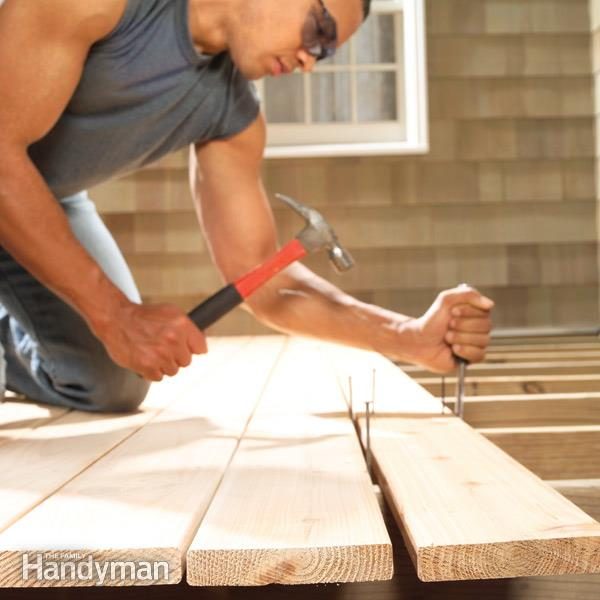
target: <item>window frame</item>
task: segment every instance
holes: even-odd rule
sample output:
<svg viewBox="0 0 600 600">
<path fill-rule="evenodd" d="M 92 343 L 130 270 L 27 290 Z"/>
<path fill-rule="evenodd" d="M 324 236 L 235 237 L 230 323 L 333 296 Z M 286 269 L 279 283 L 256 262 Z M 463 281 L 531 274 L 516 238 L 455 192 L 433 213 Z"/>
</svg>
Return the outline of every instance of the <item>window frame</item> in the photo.
<svg viewBox="0 0 600 600">
<path fill-rule="evenodd" d="M 424 0 L 373 0 L 372 5 L 372 14 L 390 14 L 403 13 L 403 42 L 404 82 L 399 82 L 398 89 L 404 92 L 404 114 L 405 140 L 383 140 L 377 137 L 377 130 L 384 131 L 385 123 L 364 123 L 358 124 L 352 123 L 267 125 L 267 145 L 264 157 L 273 159 L 286 158 L 387 155 L 420 154 L 429 152 L 429 140 L 425 24 L 425 11 Z M 278 139 L 300 139 L 307 128 L 313 128 L 323 126 L 323 132 L 336 130 L 338 137 L 349 137 L 357 127 L 365 131 L 369 128 L 375 133 L 373 141 L 338 143 L 320 143 L 271 145 L 269 139 L 276 130 Z"/>
</svg>

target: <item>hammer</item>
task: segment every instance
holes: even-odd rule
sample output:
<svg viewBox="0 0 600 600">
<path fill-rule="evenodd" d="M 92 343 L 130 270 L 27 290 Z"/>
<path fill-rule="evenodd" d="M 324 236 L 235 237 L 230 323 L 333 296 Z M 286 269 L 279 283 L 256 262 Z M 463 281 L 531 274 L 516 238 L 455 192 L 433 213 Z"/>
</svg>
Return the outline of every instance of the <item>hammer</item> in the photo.
<svg viewBox="0 0 600 600">
<path fill-rule="evenodd" d="M 354 261 L 349 252 L 341 246 L 334 231 L 319 212 L 287 196 L 276 194 L 277 198 L 293 209 L 306 220 L 306 226 L 297 236 L 273 256 L 262 264 L 220 290 L 193 309 L 188 316 L 203 331 L 240 304 L 261 286 L 286 267 L 309 254 L 324 250 L 328 251 L 330 260 L 338 272 L 344 272 L 354 266 Z"/>
</svg>

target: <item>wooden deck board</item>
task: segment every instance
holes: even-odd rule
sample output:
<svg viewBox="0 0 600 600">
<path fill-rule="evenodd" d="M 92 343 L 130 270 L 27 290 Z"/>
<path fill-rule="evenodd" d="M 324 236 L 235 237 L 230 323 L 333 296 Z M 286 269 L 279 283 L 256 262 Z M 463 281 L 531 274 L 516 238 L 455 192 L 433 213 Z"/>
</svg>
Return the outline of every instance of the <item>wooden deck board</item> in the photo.
<svg viewBox="0 0 600 600">
<path fill-rule="evenodd" d="M 153 386 L 142 410 L 131 415 L 92 415 L 75 411 L 58 420 L 0 448 L 0 462 L 7 481 L 0 489 L 0 521 L 3 531 L 0 535 L 0 587 L 61 585 L 53 581 L 22 581 L 18 567 L 24 555 L 31 552 L 79 551 L 87 556 L 92 552 L 101 559 L 112 556 L 122 560 L 128 555 L 127 542 L 144 548 L 145 534 L 155 531 L 158 536 L 165 531 L 156 521 L 157 503 L 170 498 L 170 486 L 189 475 L 185 434 L 194 440 L 210 426 L 200 418 L 189 419 L 189 413 L 176 411 L 174 407 L 190 398 L 183 396 L 193 374 L 200 382 L 225 361 L 239 341 L 231 345 L 219 343 L 207 356 L 198 358 L 183 377 L 179 376 Z M 169 569 L 173 579 L 181 575 L 181 552 L 171 545 L 166 551 L 146 554 L 165 557 L 173 569 Z M 176 502 L 172 513 L 165 511 L 165 520 L 170 527 L 178 515 Z M 177 469 L 169 451 L 177 453 L 185 472 Z M 203 400 L 194 395 L 191 405 L 201 409 Z M 160 428 L 153 419 L 159 416 L 164 424 Z M 84 585 L 93 585 L 94 581 L 80 581 Z"/>
<path fill-rule="evenodd" d="M 407 542 L 412 549 L 419 577 L 425 581 L 496 578 L 559 574 L 600 572 L 600 524 L 594 520 L 456 417 L 437 417 L 426 419 L 384 417 L 375 419 L 372 425 L 372 449 L 384 491 L 405 528 Z"/>
<path fill-rule="evenodd" d="M 578 600 L 598 600 L 600 593 L 600 575 L 569 575 L 490 580 L 426 583 L 418 579 L 393 516 L 382 501 L 383 514 L 392 542 L 394 553 L 394 576 L 391 580 L 371 582 L 336 584 L 313 584 L 297 586 L 273 585 L 258 587 L 231 587 L 205 588 L 191 587 L 184 582 L 170 586 L 114 588 L 108 591 L 103 588 L 86 588 L 84 600 L 105 600 L 109 592 L 111 600 L 224 600 L 359 600 Z M 4 600 L 30 600 L 37 597 L 47 600 L 79 600 L 83 597 L 81 588 L 60 588 L 34 592 L 29 589 L 3 590 Z"/>
<path fill-rule="evenodd" d="M 237 454 L 233 452 L 253 406 L 232 419 L 225 402 L 211 406 L 210 426 L 202 403 L 174 402 L 168 410 L 158 397 L 149 400 L 146 414 L 110 416 L 84 415 L 34 406 L 11 407 L 12 417 L 0 407 L 0 464 L 11 477 L 26 460 L 35 467 L 12 490 L 0 488 L 0 519 L 4 508 L 9 526 L 0 537 L 0 585 L 14 586 L 24 550 L 92 551 L 98 560 L 147 557 L 169 561 L 171 577 L 158 581 L 126 581 L 115 585 L 174 583 L 181 577 L 184 553 L 207 506 L 213 519 L 201 535 L 197 553 L 190 547 L 190 577 L 197 586 L 221 584 L 230 576 L 229 585 L 384 579 L 392 573 L 389 540 L 368 517 L 354 533 L 330 516 L 341 502 L 349 516 L 359 503 L 373 516 L 372 493 L 348 413 L 350 403 L 361 435 L 365 439 L 365 401 L 375 399 L 372 439 L 376 471 L 403 532 L 420 577 L 426 581 L 600 571 L 600 526 L 597 522 L 600 489 L 593 479 L 551 481 L 553 487 L 591 513 L 590 517 L 441 406 L 439 401 L 379 355 L 309 342 L 293 342 L 299 355 L 277 374 L 250 423 Z M 522 461 L 539 460 L 551 477 L 599 477 L 594 470 L 600 442 L 600 423 L 594 425 L 600 392 L 467 397 L 466 418 L 480 410 L 479 423 L 488 424 L 484 433 L 510 444 Z M 550 598 L 557 587 L 579 599 L 600 589 L 597 575 L 510 579 L 510 595 L 529 600 L 526 591 Z M 43 471 L 44 465 L 55 465 L 60 435 L 67 446 L 79 443 L 102 450 L 59 467 L 58 474 Z M 321 373 L 315 381 L 305 378 L 286 395 L 282 391 L 295 376 L 300 356 L 310 364 L 304 372 Z M 230 456 L 235 456 L 216 498 L 223 492 L 222 502 L 210 503 Z M 311 489 L 320 502 L 307 508 L 298 489 Z M 230 378 L 230 397 L 248 378 Z M 165 472 L 149 476 L 147 465 L 166 464 Z M 5 500 L 13 507 L 22 500 L 26 510 L 10 515 Z M 212 542 L 245 542 L 219 551 Z M 276 519 L 277 528 L 254 515 L 262 513 Z M 320 545 L 317 540 L 338 537 L 340 544 Z M 91 502 L 99 518 L 92 522 L 86 508 Z M 143 529 L 142 523 L 159 523 L 155 531 Z M 512 519 L 503 520 L 505 506 L 511 506 Z M 542 418 L 561 427 L 537 426 Z M 36 531 L 46 528 L 49 533 L 36 541 Z M 374 532 L 382 543 L 365 543 Z M 338 373 L 338 381 L 330 388 L 332 369 Z M 250 362 L 247 374 L 261 377 Z M 237 396 L 253 396 L 246 385 Z M 262 485 L 272 490 L 271 497 L 259 492 Z M 201 377 L 197 392 L 211 382 Z M 138 530 L 137 544 L 125 543 Z M 314 394 L 315 385 L 332 393 Z M 280 401 L 287 396 L 297 399 L 291 405 Z M 117 515 L 112 525 L 102 514 Z M 287 543 L 292 539 L 304 539 L 305 545 Z M 37 452 L 25 451 L 28 439 Z M 108 539 L 124 541 L 107 548 Z M 569 458 L 580 470 L 568 470 Z M 277 522 L 277 509 L 288 503 Z M 586 425 L 568 420 L 587 419 Z M 197 489 L 188 496 L 180 490 Z M 269 474 L 263 482 L 257 473 Z"/>
<path fill-rule="evenodd" d="M 590 517 L 457 417 L 432 413 L 418 415 L 380 413 L 376 410 L 371 422 L 371 446 L 377 476 L 391 508 L 396 516 L 419 576 L 424 581 L 501 578 L 600 571 L 600 524 Z M 395 396 L 410 397 L 410 391 L 404 392 L 404 376 L 399 376 L 396 383 Z M 365 418 L 358 420 L 363 441 L 365 437 Z M 421 405 L 420 398 L 414 401 L 413 414 Z M 339 380 L 345 381 L 347 374 L 342 369 Z"/>
<path fill-rule="evenodd" d="M 315 343 L 293 340 L 263 395 L 233 460 L 188 552 L 188 582 L 193 585 L 214 586 L 264 585 L 272 583 L 295 584 L 380 580 L 392 577 L 391 546 L 349 414 L 334 374 L 324 366 Z"/>
<path fill-rule="evenodd" d="M 4 530 L 107 452 L 132 434 L 150 420 L 155 413 L 154 409 L 147 408 L 130 415 L 83 415 L 77 412 L 72 412 L 44 427 L 40 427 L 15 440 L 0 445 L 0 468 L 3 484 L 0 488 L 0 531 Z"/>
<path fill-rule="evenodd" d="M 12 440 L 16 440 L 24 435 L 37 428 L 46 425 L 55 420 L 67 414 L 69 409 L 57 407 L 41 405 L 27 401 L 9 399 L 0 403 L 0 445 Z"/>
</svg>

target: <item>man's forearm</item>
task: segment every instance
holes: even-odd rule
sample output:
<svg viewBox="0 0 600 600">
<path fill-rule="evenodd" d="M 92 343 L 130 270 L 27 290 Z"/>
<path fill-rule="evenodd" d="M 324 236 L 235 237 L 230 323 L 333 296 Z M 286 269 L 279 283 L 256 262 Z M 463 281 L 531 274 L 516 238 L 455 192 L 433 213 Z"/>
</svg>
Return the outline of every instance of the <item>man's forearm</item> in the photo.
<svg viewBox="0 0 600 600">
<path fill-rule="evenodd" d="M 343 292 L 302 265 L 297 263 L 276 277 L 247 301 L 249 307 L 259 320 L 283 332 L 306 335 L 380 352 L 397 360 L 417 361 L 419 349 L 415 332 L 414 319 L 379 307 L 361 302 Z"/>
<path fill-rule="evenodd" d="M 344 293 L 300 264 L 295 263 L 260 289 L 246 301 L 246 305 L 260 321 L 282 331 L 312 336 L 362 348 L 376 350 L 394 359 L 417 363 L 440 373 L 448 372 L 456 366 L 456 355 L 471 361 L 482 360 L 489 340 L 491 300 L 483 297 L 475 290 L 446 290 L 437 295 L 427 312 L 415 319 L 361 302 Z M 190 170 L 192 189 L 196 202 L 198 216 L 214 261 L 225 281 L 233 282 L 276 252 L 278 245 L 274 220 L 260 176 L 260 165 L 266 137 L 264 120 L 260 116 L 251 126 L 236 136 L 196 147 L 191 153 Z"/>
<path fill-rule="evenodd" d="M 35 167 L 24 153 L 10 149 L 2 149 L 0 167 L 0 244 L 38 280 L 77 310 L 88 322 L 92 328 L 100 328 L 109 321 L 116 305 L 127 301 L 121 291 L 109 280 L 73 234 L 65 214 Z"/>
<path fill-rule="evenodd" d="M 200 354 L 207 351 L 204 337 L 180 308 L 170 305 L 140 305 L 133 302 L 110 280 L 73 234 L 64 212 L 29 159 L 15 153 L 2 153 L 0 147 L 0 244 L 37 279 L 79 312 L 102 343 L 111 359 L 117 364 L 153 381 L 160 381 L 165 375 L 174 376 L 180 368 L 190 365 L 192 354 Z"/>
</svg>

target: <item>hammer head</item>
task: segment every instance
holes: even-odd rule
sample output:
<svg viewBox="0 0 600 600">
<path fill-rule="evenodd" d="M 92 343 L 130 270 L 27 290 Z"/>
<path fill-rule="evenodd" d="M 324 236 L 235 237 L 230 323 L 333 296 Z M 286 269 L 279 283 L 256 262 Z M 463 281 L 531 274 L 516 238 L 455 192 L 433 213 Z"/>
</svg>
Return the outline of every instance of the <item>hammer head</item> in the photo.
<svg viewBox="0 0 600 600">
<path fill-rule="evenodd" d="M 338 272 L 343 272 L 348 270 L 354 266 L 354 260 L 348 251 L 340 244 L 334 231 L 319 212 L 306 206 L 299 202 L 289 197 L 280 194 L 276 194 L 277 198 L 285 203 L 305 219 L 307 225 L 296 237 L 310 254 L 325 249 L 328 251 L 329 257 L 333 265 Z"/>
</svg>

